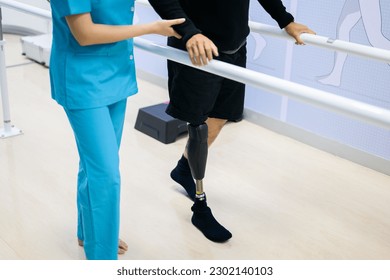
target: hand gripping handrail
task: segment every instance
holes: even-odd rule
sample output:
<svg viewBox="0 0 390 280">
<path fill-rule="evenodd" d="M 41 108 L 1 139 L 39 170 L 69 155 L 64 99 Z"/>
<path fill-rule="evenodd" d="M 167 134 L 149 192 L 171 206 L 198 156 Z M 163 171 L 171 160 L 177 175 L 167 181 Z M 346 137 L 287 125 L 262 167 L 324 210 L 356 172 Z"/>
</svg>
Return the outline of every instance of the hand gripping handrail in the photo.
<svg viewBox="0 0 390 280">
<path fill-rule="evenodd" d="M 385 109 L 343 97 L 295 83 L 240 67 L 215 60 L 212 61 L 206 66 L 201 67 L 193 66 L 186 52 L 170 47 L 158 45 L 141 38 L 135 38 L 134 43 L 137 48 L 150 52 L 168 59 L 174 61 L 212 73 L 219 75 L 269 91 L 279 94 L 285 95 L 298 100 L 352 117 L 387 129 L 390 129 L 390 110 Z M 27 4 L 18 5 L 18 9 L 35 15 L 37 8 L 31 9 L 25 9 Z M 13 7 L 14 1 L 0 0 L 0 7 L 5 3 L 10 7 Z M 39 15 L 46 17 L 47 13 L 40 10 Z M 137 2 L 143 4 L 144 0 L 137 0 Z"/>
<path fill-rule="evenodd" d="M 136 47 L 143 50 L 186 65 L 208 72 L 215 74 L 269 91 L 279 94 L 288 96 L 295 99 L 342 114 L 373 124 L 374 124 L 390 130 L 390 110 L 388 110 L 333 94 L 289 81 L 278 78 L 216 60 L 212 60 L 208 65 L 200 67 L 193 66 L 186 52 L 171 47 L 155 44 L 147 40 L 140 38 L 135 38 L 134 43 Z"/>
<path fill-rule="evenodd" d="M 349 42 L 322 36 L 304 33 L 299 36 L 306 44 L 334 50 L 339 51 L 358 56 L 365 58 L 373 59 L 378 61 L 390 63 L 390 50 L 387 50 L 364 45 Z M 286 31 L 275 27 L 259 23 L 250 21 L 249 26 L 252 32 L 263 34 L 290 40 L 294 40 L 295 39 L 288 35 Z"/>
</svg>

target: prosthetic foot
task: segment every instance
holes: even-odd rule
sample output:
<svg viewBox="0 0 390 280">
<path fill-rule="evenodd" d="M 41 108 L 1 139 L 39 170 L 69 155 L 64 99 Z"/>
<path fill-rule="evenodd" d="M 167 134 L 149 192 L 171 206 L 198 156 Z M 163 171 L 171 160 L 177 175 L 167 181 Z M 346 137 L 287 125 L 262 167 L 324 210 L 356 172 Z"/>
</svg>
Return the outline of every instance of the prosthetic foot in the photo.
<svg viewBox="0 0 390 280">
<path fill-rule="evenodd" d="M 205 173 L 206 164 L 207 160 L 208 148 L 207 140 L 208 136 L 208 128 L 206 123 L 196 126 L 190 124 L 188 127 L 189 135 L 189 139 L 187 145 L 188 162 L 191 170 L 192 175 L 196 183 L 196 187 L 195 202 L 191 209 L 193 211 L 192 222 L 209 240 L 216 242 L 224 242 L 231 238 L 232 234 L 217 221 L 212 214 L 211 210 L 207 205 L 206 196 L 203 190 L 203 180 Z"/>
<path fill-rule="evenodd" d="M 191 209 L 193 212 L 192 220 L 193 225 L 199 229 L 205 236 L 207 238 L 212 241 L 217 242 L 224 242 L 231 238 L 232 234 L 215 219 L 210 209 L 207 205 L 205 193 L 201 195 L 196 195 L 195 202 Z"/>
</svg>

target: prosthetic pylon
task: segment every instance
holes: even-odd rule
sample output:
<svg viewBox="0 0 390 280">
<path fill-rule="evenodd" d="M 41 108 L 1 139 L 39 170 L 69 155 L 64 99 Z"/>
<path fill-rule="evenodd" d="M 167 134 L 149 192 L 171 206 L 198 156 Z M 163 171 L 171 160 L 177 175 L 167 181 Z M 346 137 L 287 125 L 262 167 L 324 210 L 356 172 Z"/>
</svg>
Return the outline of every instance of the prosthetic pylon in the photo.
<svg viewBox="0 0 390 280">
<path fill-rule="evenodd" d="M 205 175 L 206 163 L 207 163 L 208 147 L 207 141 L 208 137 L 208 125 L 204 123 L 198 126 L 188 125 L 189 137 L 187 144 L 186 151 L 187 149 L 188 160 L 192 175 L 195 180 L 196 184 L 196 197 L 200 196 L 204 194 L 203 185 L 203 179 Z"/>
</svg>

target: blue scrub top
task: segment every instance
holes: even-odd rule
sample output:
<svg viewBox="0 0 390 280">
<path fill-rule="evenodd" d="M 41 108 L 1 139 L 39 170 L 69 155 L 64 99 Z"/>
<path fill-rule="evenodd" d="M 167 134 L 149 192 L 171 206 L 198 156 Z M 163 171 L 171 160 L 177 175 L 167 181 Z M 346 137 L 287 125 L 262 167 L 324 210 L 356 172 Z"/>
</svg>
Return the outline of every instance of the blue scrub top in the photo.
<svg viewBox="0 0 390 280">
<path fill-rule="evenodd" d="M 67 109 L 86 109 L 104 106 L 112 104 L 138 92 L 136 80 L 132 40 L 125 40 L 120 42 L 87 46 L 80 46 L 71 33 L 66 21 L 65 16 L 84 13 L 90 13 L 94 23 L 114 25 L 131 25 L 133 21 L 134 9 L 134 0 L 51 0 L 51 4 L 53 24 L 53 40 L 50 61 L 50 74 L 52 97 L 61 105 Z"/>
</svg>

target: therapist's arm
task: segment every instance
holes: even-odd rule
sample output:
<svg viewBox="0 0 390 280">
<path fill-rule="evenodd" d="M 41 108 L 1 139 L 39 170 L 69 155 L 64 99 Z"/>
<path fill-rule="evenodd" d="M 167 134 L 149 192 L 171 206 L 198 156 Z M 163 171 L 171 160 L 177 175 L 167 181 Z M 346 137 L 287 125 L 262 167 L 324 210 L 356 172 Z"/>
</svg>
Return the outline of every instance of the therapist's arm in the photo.
<svg viewBox="0 0 390 280">
<path fill-rule="evenodd" d="M 90 13 L 85 13 L 83 14 L 72 15 L 66 17 L 67 22 L 72 34 L 81 46 L 110 43 L 116 42 L 143 35 L 150 34 L 157 34 L 165 36 L 174 36 L 180 39 L 181 37 L 171 26 L 183 23 L 185 19 L 162 20 L 144 24 L 132 25 L 113 25 L 95 24 L 92 20 Z"/>
</svg>

